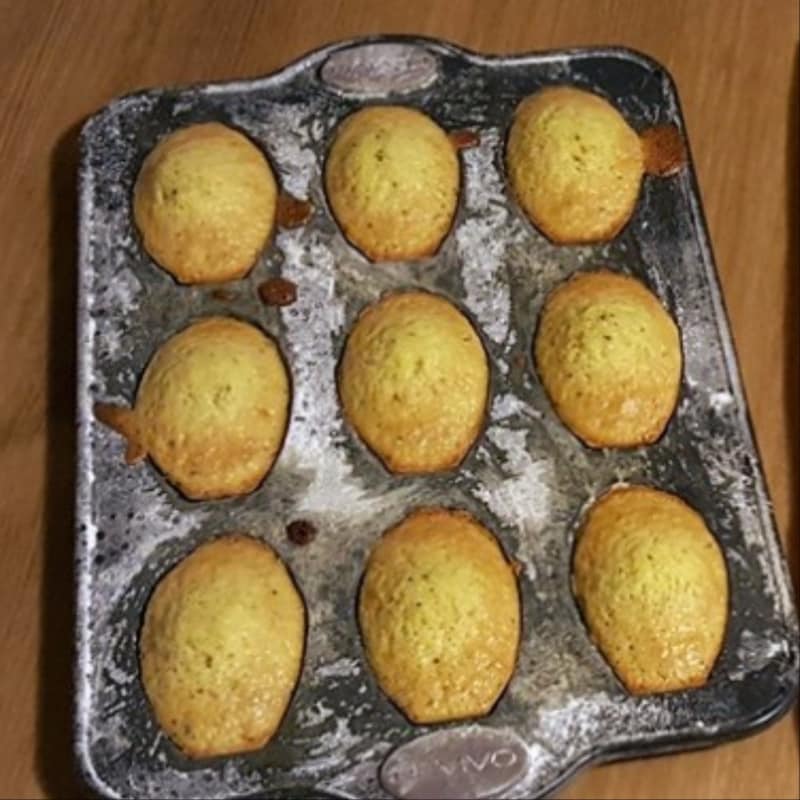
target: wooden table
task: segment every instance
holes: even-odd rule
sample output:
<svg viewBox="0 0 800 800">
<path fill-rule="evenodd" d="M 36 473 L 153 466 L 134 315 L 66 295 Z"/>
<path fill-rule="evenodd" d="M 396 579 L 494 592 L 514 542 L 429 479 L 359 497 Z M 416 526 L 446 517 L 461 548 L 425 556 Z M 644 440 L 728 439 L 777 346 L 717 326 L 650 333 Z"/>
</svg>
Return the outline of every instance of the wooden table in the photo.
<svg viewBox="0 0 800 800">
<path fill-rule="evenodd" d="M 649 53 L 672 70 L 680 91 L 756 431 L 780 527 L 798 576 L 798 510 L 795 489 L 800 473 L 798 354 L 798 14 L 795 0 L 610 0 L 425 2 L 418 0 L 285 2 L 231 1 L 0 0 L 0 241 L 2 245 L 0 359 L 5 374 L 0 400 L 0 653 L 0 797 L 83 797 L 70 772 L 72 513 L 74 438 L 75 200 L 76 135 L 82 120 L 112 97 L 147 86 L 261 75 L 326 42 L 365 33 L 414 32 L 445 38 L 481 51 L 507 53 L 585 44 L 625 44 Z M 765 733 L 709 751 L 602 767 L 583 774 L 562 792 L 563 797 L 799 797 L 797 709 Z"/>
</svg>

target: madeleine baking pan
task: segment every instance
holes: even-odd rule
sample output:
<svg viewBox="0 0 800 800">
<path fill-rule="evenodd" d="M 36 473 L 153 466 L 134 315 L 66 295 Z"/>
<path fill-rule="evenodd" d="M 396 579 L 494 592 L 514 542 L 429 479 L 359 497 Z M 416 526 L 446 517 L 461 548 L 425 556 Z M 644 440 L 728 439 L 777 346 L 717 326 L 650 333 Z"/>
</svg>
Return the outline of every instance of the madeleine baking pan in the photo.
<svg viewBox="0 0 800 800">
<path fill-rule="evenodd" d="M 97 793 L 111 797 L 530 797 L 548 794 L 580 767 L 595 762 L 710 745 L 766 726 L 791 706 L 798 684 L 798 630 L 791 589 L 754 443 L 691 163 L 672 178 L 646 178 L 633 220 L 610 244 L 556 247 L 527 222 L 509 196 L 503 169 L 504 138 L 519 99 L 545 84 L 568 83 L 609 97 L 637 129 L 664 122 L 684 129 L 675 86 L 663 68 L 642 55 L 616 48 L 573 50 L 512 57 L 484 57 L 435 40 L 391 37 L 357 40 L 324 47 L 267 78 L 138 93 L 115 101 L 86 122 L 80 172 L 79 429 L 77 574 L 76 751 L 85 778 Z M 268 540 L 288 564 L 306 599 L 309 623 L 303 673 L 281 730 L 265 750 L 249 756 L 192 762 L 159 733 L 144 695 L 137 669 L 138 632 L 145 603 L 159 577 L 198 544 L 226 531 L 245 531 Z M 421 728 L 410 725 L 379 690 L 365 663 L 355 617 L 355 600 L 366 554 L 377 537 L 410 509 L 425 503 L 467 508 L 487 525 L 521 567 L 523 623 L 521 652 L 511 683 L 490 717 L 471 723 Z M 619 482 L 643 483 L 677 493 L 702 512 L 724 549 L 731 580 L 730 620 L 725 646 L 707 686 L 686 692 L 636 697 L 626 694 L 590 640 L 570 591 L 570 560 L 576 527 L 585 507 L 606 488 Z M 274 470 L 262 487 L 247 497 L 217 502 L 187 502 L 147 463 L 125 466 L 123 440 L 92 417 L 95 402 L 131 402 L 144 365 L 160 343 L 191 320 L 207 314 L 229 314 L 255 322 L 278 340 L 292 372 L 293 396 L 290 429 Z M 491 411 L 483 434 L 459 470 L 438 476 L 391 477 L 344 423 L 333 377 L 347 332 L 359 310 L 389 288 L 423 287 L 447 295 L 469 314 L 482 336 L 492 363 Z M 681 327 L 685 362 L 679 407 L 660 442 L 630 451 L 590 450 L 558 421 L 535 374 L 530 353 L 537 313 L 547 292 L 571 273 L 606 265 L 641 278 L 661 297 Z M 131 190 L 141 161 L 160 136 L 188 123 L 220 120 L 245 132 L 267 152 L 285 190 L 314 204 L 308 224 L 280 232 L 247 279 L 220 287 L 180 287 L 145 255 L 131 222 Z M 333 130 L 346 114 L 367 103 L 389 100 L 422 108 L 448 130 L 471 129 L 480 143 L 462 152 L 462 192 L 455 224 L 438 256 L 422 262 L 372 265 L 346 243 L 327 209 L 320 175 Z M 282 308 L 265 306 L 255 289 L 273 275 L 297 284 L 297 301 Z M 290 542 L 285 528 L 298 518 L 313 524 L 318 535 L 303 547 Z"/>
</svg>

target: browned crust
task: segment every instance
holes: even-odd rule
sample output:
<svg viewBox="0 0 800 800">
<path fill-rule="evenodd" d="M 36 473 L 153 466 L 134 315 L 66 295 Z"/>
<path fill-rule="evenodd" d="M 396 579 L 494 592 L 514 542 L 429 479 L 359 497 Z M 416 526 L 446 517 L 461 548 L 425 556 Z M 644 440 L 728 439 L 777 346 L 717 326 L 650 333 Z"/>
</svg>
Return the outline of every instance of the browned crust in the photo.
<svg viewBox="0 0 800 800">
<path fill-rule="evenodd" d="M 579 433 L 567 425 L 568 430 L 588 447 L 596 450 L 603 449 L 611 449 L 624 451 L 654 444 L 662 437 L 669 423 L 674 415 L 680 393 L 680 382 L 672 398 L 672 409 L 669 414 L 654 420 L 650 428 L 638 437 L 628 439 L 624 444 L 611 437 L 595 437 L 585 432 Z M 559 417 L 563 421 L 562 412 L 563 408 L 562 404 L 554 402 L 548 393 L 549 398 Z"/>
<path fill-rule="evenodd" d="M 243 480 L 223 492 L 212 489 L 202 489 L 190 488 L 185 481 L 180 481 L 153 459 L 155 464 L 159 471 L 171 485 L 178 489 L 183 496 L 192 501 L 209 500 L 219 500 L 247 495 L 252 493 L 260 487 L 272 470 L 280 452 L 280 448 L 273 461 L 263 473 L 249 480 Z"/>
<path fill-rule="evenodd" d="M 356 244 L 354 240 L 353 225 L 346 225 L 333 214 L 335 220 L 350 247 L 360 253 L 372 263 L 415 262 L 426 260 L 435 256 L 451 234 L 456 224 L 457 211 L 444 234 L 434 242 L 425 243 L 413 249 L 405 245 L 408 249 L 400 256 L 386 248 L 382 249 L 377 247 L 370 248 L 362 245 Z"/>
<path fill-rule="evenodd" d="M 480 437 L 480 433 L 484 426 L 486 413 L 474 432 L 473 437 L 466 449 L 462 452 L 455 453 L 447 461 L 443 461 L 441 465 L 434 469 L 425 468 L 413 459 L 399 459 L 381 455 L 368 445 L 368 449 L 381 461 L 386 469 L 392 474 L 408 476 L 437 474 L 456 470 L 465 459 Z"/>
<path fill-rule="evenodd" d="M 654 422 L 652 429 L 635 439 L 631 438 L 628 442 L 621 444 L 616 443 L 613 439 L 609 438 L 603 439 L 584 434 L 579 434 L 574 431 L 570 431 L 588 447 L 597 450 L 602 449 L 629 450 L 655 443 L 663 434 L 672 416 L 672 414 L 663 421 Z M 559 404 L 553 403 L 554 406 L 559 413 L 559 418 L 561 418 Z"/>
<path fill-rule="evenodd" d="M 553 244 L 573 245 L 606 243 L 612 240 L 622 232 L 632 219 L 638 203 L 638 195 L 635 202 L 631 203 L 624 218 L 621 218 L 617 224 L 608 226 L 595 236 L 574 236 L 562 235 L 553 227 L 549 226 L 531 211 L 526 210 L 511 181 L 507 180 L 508 187 L 515 204 L 519 210 L 522 217 L 537 230 L 541 233 Z"/>
<path fill-rule="evenodd" d="M 172 276 L 177 283 L 184 286 L 208 286 L 240 280 L 248 275 L 263 251 L 267 250 L 269 239 L 257 258 L 251 263 L 243 267 L 238 265 L 220 271 L 211 278 L 201 278 L 191 269 L 187 269 L 182 266 L 169 268 L 151 254 L 151 247 L 145 234 L 141 233 L 144 248 L 158 266 Z"/>
<path fill-rule="evenodd" d="M 561 235 L 532 214 L 528 215 L 518 198 L 514 197 L 518 206 L 522 211 L 524 216 L 552 243 L 569 245 L 578 244 L 596 244 L 610 242 L 628 225 L 633 216 L 637 203 L 635 202 L 631 204 L 624 219 L 614 225 L 610 225 L 595 236 L 575 236 Z"/>
<path fill-rule="evenodd" d="M 96 419 L 125 438 L 127 442 L 125 460 L 128 465 L 133 465 L 145 459 L 148 454 L 140 438 L 137 418 L 133 409 L 115 404 L 101 403 L 95 403 L 93 410 Z"/>
<path fill-rule="evenodd" d="M 694 678 L 689 678 L 682 680 L 680 686 L 670 687 L 666 684 L 657 684 L 639 680 L 632 676 L 628 670 L 618 668 L 615 672 L 630 694 L 635 695 L 647 695 L 655 693 L 664 693 L 682 691 L 699 688 L 705 685 L 712 668 L 710 668 L 701 676 Z"/>
<path fill-rule="evenodd" d="M 657 125 L 643 130 L 640 135 L 645 164 L 645 170 L 649 175 L 664 177 L 673 175 L 680 171 L 687 163 L 687 153 L 685 143 L 680 131 L 675 125 Z"/>
<path fill-rule="evenodd" d="M 339 223 L 349 245 L 362 254 L 371 262 L 378 263 L 405 262 L 423 261 L 436 255 L 442 245 L 452 230 L 452 225 L 441 239 L 434 244 L 429 244 L 405 251 L 401 257 L 386 249 L 372 248 L 356 245 L 352 238 L 353 228 Z"/>
</svg>

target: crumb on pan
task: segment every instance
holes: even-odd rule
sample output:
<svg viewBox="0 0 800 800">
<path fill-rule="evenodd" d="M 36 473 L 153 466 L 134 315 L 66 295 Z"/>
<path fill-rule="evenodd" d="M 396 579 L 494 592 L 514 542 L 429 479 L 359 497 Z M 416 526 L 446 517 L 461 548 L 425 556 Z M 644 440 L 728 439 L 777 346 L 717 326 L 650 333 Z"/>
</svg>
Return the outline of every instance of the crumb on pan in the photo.
<svg viewBox="0 0 800 800">
<path fill-rule="evenodd" d="M 478 146 L 481 140 L 479 132 L 471 129 L 460 129 L 449 133 L 448 135 L 452 143 L 457 150 L 467 149 Z"/>
<path fill-rule="evenodd" d="M 234 291 L 227 289 L 215 289 L 211 294 L 212 298 L 218 301 L 224 302 L 228 302 L 232 301 L 236 299 L 236 294 Z"/>
<path fill-rule="evenodd" d="M 645 170 L 648 174 L 663 177 L 674 175 L 687 164 L 687 154 L 684 140 L 676 125 L 657 125 L 644 130 L 640 135 L 645 162 Z"/>
<path fill-rule="evenodd" d="M 285 192 L 280 192 L 277 203 L 276 220 L 279 227 L 287 229 L 297 228 L 305 224 L 309 219 L 313 212 L 313 206 L 309 201 L 299 199 Z"/>
<path fill-rule="evenodd" d="M 96 419 L 125 438 L 127 443 L 125 458 L 127 464 L 132 465 L 144 459 L 147 455 L 146 449 L 140 440 L 138 426 L 134 410 L 121 405 L 104 403 L 96 403 L 93 410 Z"/>
<path fill-rule="evenodd" d="M 285 306 L 290 305 L 296 301 L 297 297 L 297 287 L 295 283 L 287 279 L 279 277 L 273 277 L 261 283 L 258 287 L 258 294 L 262 302 L 269 306 Z"/>
<path fill-rule="evenodd" d="M 309 544 L 317 536 L 317 530 L 313 523 L 307 520 L 300 519 L 290 522 L 287 528 L 287 536 L 292 543 L 299 546 L 303 546 Z"/>
</svg>

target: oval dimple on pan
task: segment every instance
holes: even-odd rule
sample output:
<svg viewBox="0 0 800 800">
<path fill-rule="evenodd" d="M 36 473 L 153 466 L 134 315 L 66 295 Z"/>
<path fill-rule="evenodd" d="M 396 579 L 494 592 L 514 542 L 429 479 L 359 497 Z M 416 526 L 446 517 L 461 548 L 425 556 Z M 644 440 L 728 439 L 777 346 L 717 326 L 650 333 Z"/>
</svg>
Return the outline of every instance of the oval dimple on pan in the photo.
<svg viewBox="0 0 800 800">
<path fill-rule="evenodd" d="M 503 699 L 481 726 L 512 730 L 542 756 L 504 795 L 520 798 L 549 792 L 577 768 L 594 760 L 706 744 L 751 731 L 785 711 L 797 688 L 797 619 L 752 438 L 691 166 L 671 179 L 645 180 L 634 218 L 616 240 L 600 246 L 552 246 L 523 219 L 506 192 L 502 160 L 503 136 L 518 100 L 543 85 L 567 81 L 614 99 L 638 128 L 658 122 L 682 125 L 674 84 L 658 65 L 626 50 L 598 49 L 490 59 L 441 43 L 394 37 L 386 43 L 411 45 L 436 59 L 438 78 L 399 98 L 434 116 L 446 130 L 477 129 L 482 143 L 462 153 L 462 192 L 455 224 L 435 259 L 416 265 L 397 263 L 376 270 L 344 243 L 326 209 L 321 177 L 327 142 L 338 121 L 361 104 L 360 97 L 323 83 L 319 70 L 347 45 L 324 48 L 266 79 L 139 94 L 114 102 L 84 128 L 81 172 L 79 437 L 77 582 L 78 586 L 76 746 L 82 768 L 94 787 L 109 796 L 311 796 L 322 793 L 359 798 L 386 798 L 377 774 L 387 753 L 418 735 L 379 693 L 362 660 L 354 607 L 363 558 L 386 524 L 422 504 L 464 507 L 496 533 L 509 557 L 522 562 L 523 635 L 518 666 Z M 253 756 L 189 764 L 167 746 L 141 703 L 134 650 L 143 604 L 160 568 L 196 546 L 208 530 L 264 530 L 303 588 L 310 622 L 303 673 L 278 739 Z M 581 503 L 618 481 L 645 482 L 684 497 L 708 518 L 725 551 L 731 572 L 731 617 L 727 641 L 711 683 L 702 689 L 658 698 L 628 698 L 590 644 L 569 588 L 572 525 Z M 222 312 L 255 320 L 274 335 L 293 373 L 292 421 L 271 477 L 252 496 L 211 504 L 189 504 L 146 469 L 130 470 L 121 462 L 119 440 L 92 422 L 92 403 L 131 399 L 141 367 L 160 341 L 184 321 Z M 485 431 L 460 470 L 452 474 L 395 480 L 349 440 L 335 389 L 335 361 L 358 309 L 389 289 L 410 285 L 443 293 L 463 308 L 481 331 L 492 365 L 493 396 Z M 622 269 L 656 287 L 680 325 L 684 341 L 684 383 L 677 413 L 658 444 L 624 453 L 587 450 L 564 430 L 549 408 L 528 356 L 538 309 L 549 291 L 574 271 L 605 265 Z M 313 202 L 317 210 L 306 228 L 278 231 L 270 248 L 228 300 L 178 286 L 149 263 L 132 230 L 129 196 L 142 155 L 161 133 L 200 119 L 223 119 L 241 127 L 266 149 L 283 187 Z M 255 293 L 259 282 L 278 274 L 297 285 L 297 300 L 281 309 L 264 307 Z M 308 519 L 318 533 L 302 548 L 288 541 L 286 525 Z"/>
<path fill-rule="evenodd" d="M 438 57 L 427 48 L 413 44 L 397 42 L 376 42 L 347 47 L 333 52 L 326 58 L 319 71 L 319 75 L 323 84 L 345 95 L 362 98 L 401 95 L 423 90 L 432 85 L 440 76 Z"/>
</svg>

